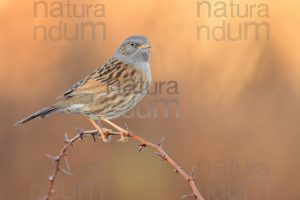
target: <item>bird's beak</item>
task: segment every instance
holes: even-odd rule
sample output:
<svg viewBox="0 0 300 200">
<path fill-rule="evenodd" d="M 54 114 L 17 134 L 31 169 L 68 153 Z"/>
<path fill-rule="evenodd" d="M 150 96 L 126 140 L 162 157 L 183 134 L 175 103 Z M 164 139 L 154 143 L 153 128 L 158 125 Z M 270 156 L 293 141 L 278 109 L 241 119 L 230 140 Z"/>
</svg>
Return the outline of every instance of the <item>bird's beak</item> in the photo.
<svg viewBox="0 0 300 200">
<path fill-rule="evenodd" d="M 138 47 L 141 49 L 151 48 L 151 45 L 146 43 L 141 45 Z"/>
</svg>

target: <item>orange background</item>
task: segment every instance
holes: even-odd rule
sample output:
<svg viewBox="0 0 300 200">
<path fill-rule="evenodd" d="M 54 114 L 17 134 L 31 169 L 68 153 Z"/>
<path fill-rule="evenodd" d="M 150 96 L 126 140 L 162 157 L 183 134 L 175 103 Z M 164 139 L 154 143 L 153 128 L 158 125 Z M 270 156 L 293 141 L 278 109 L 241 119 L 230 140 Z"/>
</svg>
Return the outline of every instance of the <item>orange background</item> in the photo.
<svg viewBox="0 0 300 200">
<path fill-rule="evenodd" d="M 53 18 L 33 17 L 33 1 L 16 1 L 0 0 L 0 117 L 1 121 L 0 132 L 0 199 L 38 199 L 47 187 L 47 177 L 52 172 L 53 164 L 45 157 L 45 153 L 56 154 L 63 145 L 63 136 L 66 131 L 70 136 L 75 135 L 74 127 L 88 129 L 92 128 L 87 120 L 80 116 L 68 115 L 55 115 L 43 120 L 36 120 L 18 128 L 12 125 L 22 117 L 50 104 L 71 85 L 91 72 L 108 59 L 122 40 L 130 35 L 141 34 L 145 35 L 152 41 L 151 58 L 153 81 L 178 81 L 179 95 L 162 94 L 149 96 L 141 104 L 145 109 L 149 100 L 163 98 L 167 99 L 176 98 L 180 104 L 180 118 L 176 118 L 173 109 L 167 119 L 160 113 L 157 117 L 147 118 L 117 119 L 113 121 L 122 126 L 125 121 L 133 132 L 153 142 L 159 141 L 162 137 L 166 138 L 163 148 L 188 172 L 196 165 L 196 182 L 206 199 L 250 199 L 295 200 L 300 198 L 299 183 L 300 176 L 297 172 L 300 166 L 299 156 L 300 122 L 300 86 L 299 3 L 295 1 L 265 1 L 269 6 L 270 18 L 262 19 L 257 17 L 238 19 L 225 18 L 228 23 L 235 24 L 239 21 L 256 21 L 267 20 L 270 25 L 270 40 L 220 41 L 197 40 L 197 26 L 205 24 L 215 26 L 222 23 L 223 18 L 197 18 L 196 1 L 124 0 L 83 1 L 87 4 L 104 3 L 106 17 L 74 18 Z M 111 143 L 94 142 L 89 138 L 72 147 L 69 159 L 74 176 L 59 175 L 56 187 L 57 191 L 53 199 L 103 199 L 107 200 L 128 199 L 180 199 L 180 196 L 191 192 L 186 182 L 172 172 L 172 168 L 155 157 L 150 149 L 145 149 L 141 155 L 137 155 L 138 144 L 132 141 L 125 144 L 118 143 L 115 137 Z M 87 20 L 105 22 L 107 27 L 107 39 L 72 41 L 33 40 L 33 27 L 39 25 L 52 26 L 60 20 L 70 25 Z M 242 6 L 245 2 L 258 4 L 263 1 L 238 1 Z"/>
</svg>

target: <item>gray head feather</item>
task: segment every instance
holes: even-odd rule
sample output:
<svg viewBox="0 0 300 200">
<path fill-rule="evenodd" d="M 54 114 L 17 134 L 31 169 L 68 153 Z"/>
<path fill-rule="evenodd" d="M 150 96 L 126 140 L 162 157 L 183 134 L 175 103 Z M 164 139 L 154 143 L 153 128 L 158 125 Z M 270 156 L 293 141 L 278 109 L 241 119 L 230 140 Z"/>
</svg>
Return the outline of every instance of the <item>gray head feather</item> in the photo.
<svg viewBox="0 0 300 200">
<path fill-rule="evenodd" d="M 151 83 L 151 72 L 149 63 L 150 55 L 150 50 L 151 46 L 150 42 L 146 37 L 141 35 L 136 35 L 138 36 L 131 36 L 124 40 L 120 46 L 115 53 L 113 57 L 125 63 L 142 70 L 146 73 L 148 79 Z"/>
<path fill-rule="evenodd" d="M 144 36 L 139 35 L 137 36 L 133 36 L 129 37 L 123 41 L 121 45 L 117 50 L 114 56 L 116 58 L 122 61 L 135 66 L 142 65 L 146 65 L 144 64 L 149 63 L 150 50 L 149 50 L 151 46 L 149 40 Z"/>
</svg>

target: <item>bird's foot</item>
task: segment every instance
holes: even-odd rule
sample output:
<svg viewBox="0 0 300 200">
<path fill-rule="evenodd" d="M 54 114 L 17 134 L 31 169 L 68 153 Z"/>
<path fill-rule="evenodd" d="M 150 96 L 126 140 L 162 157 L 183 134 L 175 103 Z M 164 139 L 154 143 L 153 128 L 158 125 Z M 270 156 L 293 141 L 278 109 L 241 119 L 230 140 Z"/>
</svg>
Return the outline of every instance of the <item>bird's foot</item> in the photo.
<svg viewBox="0 0 300 200">
<path fill-rule="evenodd" d="M 103 140 L 104 143 L 106 143 L 110 141 L 110 139 L 108 139 L 108 135 L 105 134 L 104 130 L 102 130 L 102 128 L 97 125 L 94 120 L 90 119 L 89 120 L 96 129 L 100 135 L 100 136 L 99 138 Z"/>
<path fill-rule="evenodd" d="M 121 138 L 118 140 L 123 143 L 128 141 L 129 132 L 126 130 L 122 128 L 110 121 L 106 119 L 103 119 L 103 121 L 107 123 L 111 126 L 118 130 Z"/>
<path fill-rule="evenodd" d="M 110 142 L 110 141 L 109 137 L 102 132 L 100 132 L 100 134 L 99 138 L 102 139 L 103 142 L 106 143 Z"/>
<path fill-rule="evenodd" d="M 119 139 L 119 143 L 120 142 L 124 143 L 128 141 L 128 137 L 126 133 L 120 132 L 120 137 L 122 138 Z"/>
</svg>

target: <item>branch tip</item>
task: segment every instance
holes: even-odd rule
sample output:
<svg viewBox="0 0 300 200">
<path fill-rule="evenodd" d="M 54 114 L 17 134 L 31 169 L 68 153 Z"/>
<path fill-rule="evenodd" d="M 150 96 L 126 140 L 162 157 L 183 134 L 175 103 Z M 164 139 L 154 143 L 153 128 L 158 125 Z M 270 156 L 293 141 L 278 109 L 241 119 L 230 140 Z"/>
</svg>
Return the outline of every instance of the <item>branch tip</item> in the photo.
<svg viewBox="0 0 300 200">
<path fill-rule="evenodd" d="M 157 145 L 158 145 L 160 148 L 165 139 L 165 137 L 163 137 Z"/>
</svg>

